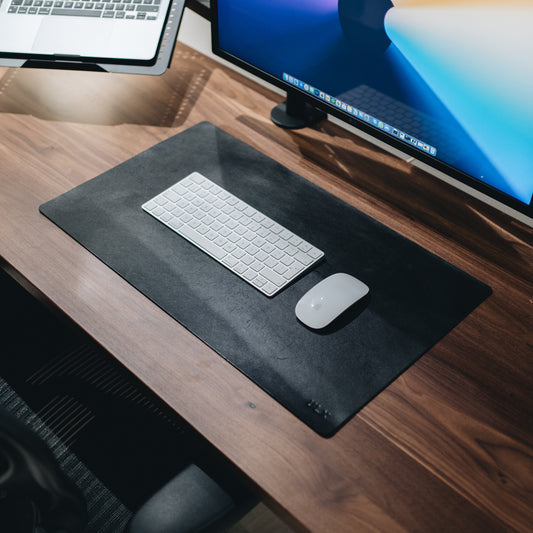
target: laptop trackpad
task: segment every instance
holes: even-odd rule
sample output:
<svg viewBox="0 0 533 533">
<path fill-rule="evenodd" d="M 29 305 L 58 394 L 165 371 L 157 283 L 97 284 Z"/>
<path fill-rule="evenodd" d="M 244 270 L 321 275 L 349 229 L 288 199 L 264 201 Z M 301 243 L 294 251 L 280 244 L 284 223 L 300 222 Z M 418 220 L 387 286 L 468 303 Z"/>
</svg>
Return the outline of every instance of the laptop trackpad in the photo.
<svg viewBox="0 0 533 533">
<path fill-rule="evenodd" d="M 32 47 L 32 52 L 39 54 L 54 54 L 77 55 L 88 57 L 101 57 L 110 52 L 107 47 L 112 31 L 112 26 L 99 19 L 90 20 L 81 18 L 53 16 L 55 17 L 43 18 Z"/>
</svg>

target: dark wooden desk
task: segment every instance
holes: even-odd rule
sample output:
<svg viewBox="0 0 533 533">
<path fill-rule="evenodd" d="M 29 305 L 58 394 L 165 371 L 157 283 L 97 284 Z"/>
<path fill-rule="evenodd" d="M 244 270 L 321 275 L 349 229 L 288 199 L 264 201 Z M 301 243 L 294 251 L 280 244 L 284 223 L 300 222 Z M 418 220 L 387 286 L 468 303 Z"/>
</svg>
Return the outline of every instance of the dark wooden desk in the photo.
<svg viewBox="0 0 533 533">
<path fill-rule="evenodd" d="M 36 294 L 80 326 L 156 392 L 254 481 L 263 499 L 295 528 L 314 531 L 457 532 L 531 531 L 533 515 L 533 231 L 329 123 L 296 132 L 280 130 L 269 121 L 269 110 L 281 98 L 179 44 L 170 70 L 160 78 L 60 71 L 0 70 L 0 253 L 2 265 Z M 240 373 L 37 212 L 39 205 L 202 120 L 210 121 L 493 287 L 495 294 L 330 439 L 320 438 Z"/>
</svg>

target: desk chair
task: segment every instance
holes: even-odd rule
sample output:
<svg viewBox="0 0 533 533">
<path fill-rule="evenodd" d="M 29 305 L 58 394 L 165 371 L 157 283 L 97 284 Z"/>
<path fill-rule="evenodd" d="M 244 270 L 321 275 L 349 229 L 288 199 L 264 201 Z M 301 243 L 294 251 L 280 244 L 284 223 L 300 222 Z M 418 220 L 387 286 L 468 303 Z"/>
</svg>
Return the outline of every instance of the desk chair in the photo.
<svg viewBox="0 0 533 533">
<path fill-rule="evenodd" d="M 86 505 L 83 494 L 61 469 L 50 449 L 30 428 L 5 410 L 0 409 L 0 521 L 2 531 L 13 533 L 80 533 L 84 531 L 87 521 Z M 191 464 L 174 477 L 134 514 L 127 526 L 126 533 L 182 533 L 222 531 L 242 516 L 249 509 L 236 503 L 228 493 L 196 465 Z"/>
</svg>

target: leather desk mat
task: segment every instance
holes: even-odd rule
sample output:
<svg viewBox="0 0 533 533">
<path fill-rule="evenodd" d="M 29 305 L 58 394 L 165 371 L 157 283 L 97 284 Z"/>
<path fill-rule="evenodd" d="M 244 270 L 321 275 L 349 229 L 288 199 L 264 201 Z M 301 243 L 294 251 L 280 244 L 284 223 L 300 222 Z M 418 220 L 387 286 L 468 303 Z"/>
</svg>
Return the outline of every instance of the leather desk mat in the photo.
<svg viewBox="0 0 533 533">
<path fill-rule="evenodd" d="M 490 288 L 307 181 L 275 161 L 205 121 L 157 145 L 97 177 L 40 206 L 42 213 L 252 380 L 317 433 L 330 436 L 492 293 Z M 142 210 L 141 204 L 192 172 L 197 170 L 325 252 L 325 261 L 271 299 L 265 296 Z M 335 272 L 350 273 L 370 286 L 370 297 L 324 330 L 314 331 L 303 326 L 294 315 L 294 307 L 303 294 L 322 279 Z"/>
</svg>

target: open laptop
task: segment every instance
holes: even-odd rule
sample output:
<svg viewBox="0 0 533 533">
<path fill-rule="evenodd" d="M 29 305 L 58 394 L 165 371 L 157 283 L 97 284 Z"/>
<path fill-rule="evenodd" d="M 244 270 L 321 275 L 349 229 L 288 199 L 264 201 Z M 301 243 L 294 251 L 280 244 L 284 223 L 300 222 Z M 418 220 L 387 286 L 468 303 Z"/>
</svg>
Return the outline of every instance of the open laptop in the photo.
<svg viewBox="0 0 533 533">
<path fill-rule="evenodd" d="M 148 65 L 156 62 L 167 22 L 172 11 L 172 0 L 109 0 L 103 1 L 83 0 L 0 0 L 0 53 L 2 57 L 58 60 L 105 63 Z M 176 0 L 180 5 L 180 19 L 184 1 Z"/>
</svg>

